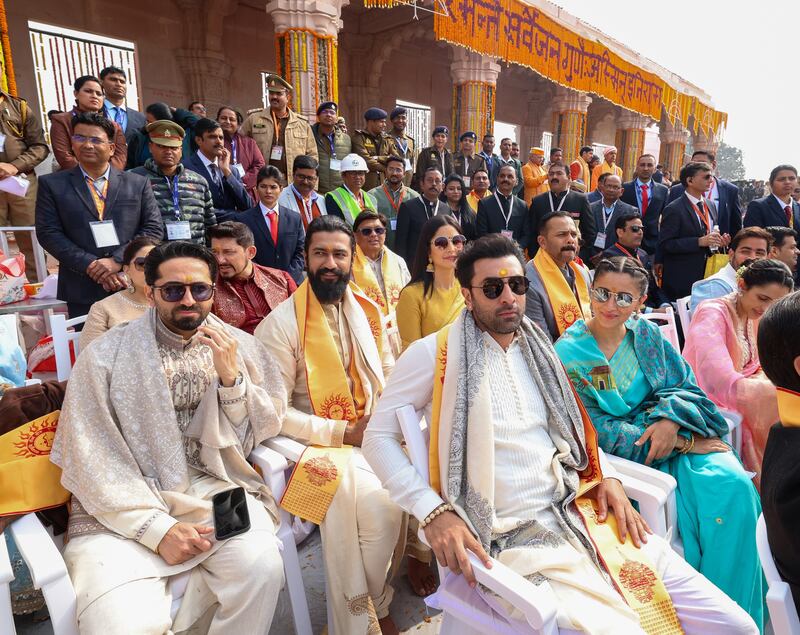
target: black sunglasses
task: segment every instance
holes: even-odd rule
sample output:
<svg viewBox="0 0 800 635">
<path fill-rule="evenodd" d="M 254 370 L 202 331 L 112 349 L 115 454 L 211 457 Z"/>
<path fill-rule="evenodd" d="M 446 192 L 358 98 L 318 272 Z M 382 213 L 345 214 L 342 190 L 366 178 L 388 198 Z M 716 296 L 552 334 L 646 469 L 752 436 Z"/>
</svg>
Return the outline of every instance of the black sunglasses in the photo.
<svg viewBox="0 0 800 635">
<path fill-rule="evenodd" d="M 153 286 L 153 288 L 159 290 L 164 301 L 169 302 L 179 302 L 185 295 L 185 290 L 188 288 L 194 300 L 200 302 L 209 300 L 213 296 L 215 285 L 204 283 L 192 283 L 188 284 L 174 283 L 168 283 L 160 286 Z"/>
<path fill-rule="evenodd" d="M 632 294 L 625 292 L 616 293 L 602 287 L 596 287 L 592 289 L 592 295 L 597 302 L 604 303 L 613 297 L 617 306 L 621 308 L 628 308 L 634 301 Z"/>
<path fill-rule="evenodd" d="M 382 227 L 368 227 L 357 230 L 365 237 L 372 235 L 373 233 L 379 236 L 386 234 L 386 228 Z"/>
<path fill-rule="evenodd" d="M 635 225 L 637 226 L 631 226 L 626 229 L 630 230 L 634 233 L 638 233 L 642 232 L 644 228 L 640 225 Z"/>
<path fill-rule="evenodd" d="M 491 300 L 498 298 L 503 292 L 506 283 L 514 294 L 520 296 L 524 295 L 528 290 L 530 283 L 526 276 L 511 276 L 507 278 L 486 278 L 480 287 L 471 287 L 481 289 L 486 297 Z"/>
<path fill-rule="evenodd" d="M 147 257 L 138 257 L 133 260 L 133 263 L 135 267 L 138 271 L 144 271 L 144 266 L 146 258 Z"/>
<path fill-rule="evenodd" d="M 433 240 L 432 244 L 436 247 L 443 250 L 447 248 L 448 244 L 452 243 L 456 247 L 462 247 L 466 244 L 466 239 L 464 235 L 457 234 L 451 238 L 444 236 L 440 236 Z"/>
</svg>

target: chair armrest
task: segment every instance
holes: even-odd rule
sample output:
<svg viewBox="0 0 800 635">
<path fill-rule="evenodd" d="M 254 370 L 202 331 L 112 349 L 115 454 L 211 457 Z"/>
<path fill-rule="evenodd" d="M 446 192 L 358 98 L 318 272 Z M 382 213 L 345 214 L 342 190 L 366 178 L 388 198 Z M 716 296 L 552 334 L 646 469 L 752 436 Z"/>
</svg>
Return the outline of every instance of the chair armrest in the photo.
<svg viewBox="0 0 800 635">
<path fill-rule="evenodd" d="M 275 500 L 280 500 L 285 489 L 285 471 L 288 467 L 288 463 L 285 457 L 273 450 L 263 445 L 259 445 L 254 447 L 248 459 L 258 467 L 266 484 L 270 488 L 272 495 Z"/>
<path fill-rule="evenodd" d="M 654 533 L 662 537 L 666 537 L 670 528 L 667 505 L 669 494 L 659 487 L 620 472 L 623 486 L 627 496 L 638 503 L 640 513 Z"/>
<path fill-rule="evenodd" d="M 293 439 L 283 436 L 276 436 L 266 440 L 262 444 L 286 458 L 294 463 L 298 462 L 302 454 L 306 447 L 305 445 Z"/>
<path fill-rule="evenodd" d="M 621 475 L 629 476 L 635 479 L 663 489 L 667 493 L 675 490 L 677 486 L 677 482 L 671 475 L 651 467 L 637 463 L 633 461 L 612 455 L 606 454 L 609 461 Z"/>
<path fill-rule="evenodd" d="M 54 581 L 63 576 L 67 576 L 67 571 L 62 557 L 51 537 L 34 513 L 30 513 L 10 525 L 8 529 L 13 537 L 22 556 L 29 568 L 34 585 L 38 589 Z"/>
</svg>

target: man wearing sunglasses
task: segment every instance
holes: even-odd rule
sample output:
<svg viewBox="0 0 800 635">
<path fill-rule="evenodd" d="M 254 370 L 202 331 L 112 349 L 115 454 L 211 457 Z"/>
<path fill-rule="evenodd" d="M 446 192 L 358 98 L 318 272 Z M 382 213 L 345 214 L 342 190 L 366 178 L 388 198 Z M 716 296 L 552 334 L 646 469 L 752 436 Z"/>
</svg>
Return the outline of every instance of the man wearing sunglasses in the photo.
<svg viewBox="0 0 800 635">
<path fill-rule="evenodd" d="M 531 283 L 526 302 L 526 315 L 555 342 L 564 331 L 578 319 L 590 315 L 589 289 L 591 285 L 588 268 L 575 261 L 579 243 L 577 228 L 571 214 L 565 211 L 557 211 L 544 217 L 540 225 L 537 239 L 539 248 L 534 258 L 527 263 L 525 273 Z"/>
<path fill-rule="evenodd" d="M 110 163 L 115 147 L 113 140 L 118 128 L 99 113 L 84 112 L 74 119 L 72 149 L 79 166 L 40 177 L 36 208 L 36 223 L 37 235 L 42 247 L 60 261 L 57 298 L 66 301 L 70 317 L 85 315 L 93 303 L 126 286 L 120 275 L 125 246 L 134 236 L 147 235 L 161 239 L 164 232 L 161 216 L 149 181 L 146 177 L 115 169 Z"/>
<path fill-rule="evenodd" d="M 313 220 L 305 236 L 305 260 L 308 277 L 291 297 L 270 313 L 255 331 L 255 336 L 263 343 L 279 364 L 290 403 L 281 432 L 311 446 L 306 450 L 284 497 L 284 507 L 303 517 L 320 521 L 327 587 L 337 591 L 327 596 L 332 621 L 328 629 L 338 633 L 368 633 L 371 620 L 379 619 L 383 633 L 398 633 L 388 614 L 393 592 L 386 579 L 403 515 L 361 457 L 361 440 L 394 361 L 380 308 L 351 281 L 356 241 L 352 228 L 338 217 L 327 215 Z M 327 478 L 316 478 L 298 488 L 299 475 L 335 467 L 342 479 L 331 484 Z M 353 598 L 364 598 L 364 611 L 352 611 Z"/>
<path fill-rule="evenodd" d="M 286 409 L 286 395 L 276 363 L 253 337 L 210 315 L 218 262 L 207 248 L 186 241 L 171 241 L 155 247 L 145 259 L 145 275 L 151 307 L 142 317 L 109 331 L 81 353 L 72 371 L 50 459 L 62 468 L 62 482 L 74 495 L 69 529 L 70 539 L 64 553 L 79 598 L 77 609 L 79 632 L 91 635 L 109 632 L 110 619 L 130 633 L 160 633 L 189 630 L 198 616 L 211 615 L 210 632 L 253 633 L 269 628 L 283 581 L 283 566 L 275 533 L 276 505 L 261 477 L 246 460 L 253 448 L 279 432 Z M 229 539 L 215 539 L 211 502 L 216 494 L 238 487 L 244 487 L 251 528 Z M 189 586 L 174 620 L 170 617 L 169 577 L 190 570 Z"/>
<path fill-rule="evenodd" d="M 549 584 L 556 600 L 558 627 L 584 632 L 642 633 L 639 620 L 608 580 L 619 584 L 621 569 L 607 566 L 609 555 L 623 553 L 661 583 L 663 605 L 686 626 L 687 633 L 757 633 L 748 615 L 676 555 L 664 540 L 654 536 L 627 498 L 617 474 L 595 442 L 591 422 L 581 413 L 568 378 L 547 336 L 525 316 L 527 282 L 521 251 L 506 237 L 492 235 L 479 238 L 459 260 L 456 272 L 467 308 L 452 325 L 412 344 L 398 361 L 364 437 L 364 454 L 394 501 L 417 518 L 439 563 L 454 573 L 443 584 L 453 584 L 461 574 L 472 589 L 477 585 L 470 559 L 476 557 L 487 567 L 493 566 L 489 553 L 521 575 Z M 420 475 L 401 447 L 402 433 L 396 412 L 405 405 L 424 412 L 431 438 L 429 479 Z M 612 513 L 618 529 L 602 541 L 595 540 L 596 529 L 577 518 L 588 507 L 601 524 Z M 462 586 L 458 596 L 468 603 L 483 603 L 479 593 Z M 589 494 L 577 496 L 579 483 Z M 514 610 L 501 600 L 509 615 Z M 598 470 L 583 470 L 589 463 Z"/>
<path fill-rule="evenodd" d="M 356 249 L 352 272 L 352 279 L 381 309 L 394 354 L 399 356 L 401 345 L 395 320 L 396 307 L 402 290 L 411 278 L 406 262 L 385 246 L 389 222 L 385 215 L 366 210 L 355 219 L 353 227 L 356 239 Z"/>
</svg>

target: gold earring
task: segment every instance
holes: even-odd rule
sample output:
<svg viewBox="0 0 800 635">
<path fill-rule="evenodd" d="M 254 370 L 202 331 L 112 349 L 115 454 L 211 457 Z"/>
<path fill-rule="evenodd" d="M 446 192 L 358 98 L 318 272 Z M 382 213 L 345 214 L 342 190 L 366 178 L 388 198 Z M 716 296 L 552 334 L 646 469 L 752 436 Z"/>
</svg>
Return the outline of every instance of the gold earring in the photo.
<svg viewBox="0 0 800 635">
<path fill-rule="evenodd" d="M 426 268 L 426 272 L 431 273 L 435 272 L 434 271 L 434 269 L 431 258 L 430 260 L 429 258 L 428 264 Z"/>
</svg>

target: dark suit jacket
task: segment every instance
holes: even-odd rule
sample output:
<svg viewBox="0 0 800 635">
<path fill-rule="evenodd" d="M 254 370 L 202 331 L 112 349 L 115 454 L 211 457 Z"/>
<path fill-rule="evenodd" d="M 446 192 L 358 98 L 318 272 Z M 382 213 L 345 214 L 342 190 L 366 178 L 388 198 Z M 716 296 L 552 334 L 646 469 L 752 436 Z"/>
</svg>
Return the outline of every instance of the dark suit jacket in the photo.
<svg viewBox="0 0 800 635">
<path fill-rule="evenodd" d="M 274 245 L 271 233 L 263 214 L 260 205 L 255 206 L 236 216 L 236 221 L 241 222 L 248 226 L 254 235 L 257 252 L 253 260 L 260 265 L 288 272 L 298 285 L 303 282 L 305 233 L 300 215 L 286 207 L 280 206 L 278 210 L 278 245 Z"/>
<path fill-rule="evenodd" d="M 648 272 L 648 286 L 646 306 L 653 308 L 658 308 L 671 302 L 661 288 L 657 284 L 653 273 L 651 256 L 642 249 L 638 249 L 636 254 L 641 264 Z M 627 254 L 617 247 L 615 242 L 611 247 L 607 248 L 603 254 L 605 258 L 620 257 L 629 257 Z"/>
<path fill-rule="evenodd" d="M 450 211 L 446 203 L 439 201 L 434 214 L 430 214 L 430 208 L 423 197 L 418 197 L 404 202 L 400 205 L 397 216 L 397 223 L 395 237 L 395 252 L 404 258 L 409 267 L 412 267 L 417 248 L 422 227 L 429 218 L 435 215 L 449 215 Z"/>
<path fill-rule="evenodd" d="M 698 239 L 706 234 L 705 225 L 698 218 L 688 198 L 684 195 L 666 206 L 662 214 L 658 248 L 663 258 L 662 290 L 673 301 L 691 294 L 691 285 L 704 277 L 706 260 L 711 253 L 708 248 L 699 246 Z M 712 201 L 707 202 L 712 224 L 718 224 L 717 211 Z"/>
<path fill-rule="evenodd" d="M 642 248 L 653 256 L 655 252 L 659 235 L 659 222 L 670 193 L 667 187 L 660 183 L 652 182 L 651 197 L 648 202 L 647 213 L 643 215 L 644 235 Z M 636 208 L 641 214 L 641 209 L 637 200 L 635 184 L 636 179 L 623 184 L 623 193 L 621 197 L 622 201 Z"/>
<path fill-rule="evenodd" d="M 227 178 L 222 178 L 223 184 L 222 189 L 217 185 L 196 152 L 181 161 L 189 169 L 201 175 L 208 183 L 211 192 L 217 220 L 220 223 L 227 220 L 240 220 L 235 212 L 242 212 L 250 209 L 253 202 L 248 194 L 242 181 L 233 170 Z"/>
<path fill-rule="evenodd" d="M 592 253 L 593 255 L 613 246 L 616 241 L 615 223 L 619 217 L 627 213 L 637 213 L 637 208 L 626 203 L 619 199 L 614 206 L 614 210 L 605 228 L 606 239 L 603 247 L 599 249 L 592 244 Z M 603 208 L 603 204 L 602 199 L 590 204 L 597 231 L 597 235 L 604 231 Z"/>
<path fill-rule="evenodd" d="M 97 248 L 89 223 L 100 220 L 92 197 L 80 168 L 76 167 L 40 177 L 36 206 L 36 223 L 37 235 L 42 247 L 58 259 L 60 264 L 58 280 L 58 299 L 81 304 L 90 304 L 107 296 L 107 292 L 86 274 L 89 264 L 99 258 L 111 257 L 120 264 L 125 246 L 134 237 L 145 234 L 161 239 L 164 234 L 162 220 L 149 179 L 143 176 L 110 168 L 104 220 L 113 220 L 120 246 Z"/>
<path fill-rule="evenodd" d="M 577 192 L 567 191 L 564 203 L 561 207 L 562 211 L 570 212 L 579 228 L 583 244 L 579 255 L 584 262 L 589 262 L 597 231 L 587 195 Z M 528 251 L 531 258 L 539 250 L 537 241 L 539 224 L 543 218 L 551 212 L 549 197 L 553 196 L 551 192 L 545 192 L 534 197 L 530 205 L 529 214 Z M 553 209 L 557 209 L 561 200 L 559 197 L 558 202 L 553 202 Z"/>
<path fill-rule="evenodd" d="M 507 229 L 512 232 L 513 239 L 524 249 L 528 243 L 529 238 L 528 209 L 524 201 L 516 196 L 512 195 L 509 220 L 507 227 L 503 211 L 500 207 L 497 198 L 493 195 L 479 201 L 478 206 L 476 225 L 478 237 L 493 233 L 499 233 Z"/>
<path fill-rule="evenodd" d="M 597 190 L 595 189 L 588 193 L 587 194 L 587 198 L 590 203 L 590 204 L 601 199 L 602 197 L 601 193 Z"/>
<path fill-rule="evenodd" d="M 718 208 L 718 225 L 722 234 L 728 233 L 732 238 L 743 227 L 742 214 L 739 202 L 739 190 L 737 186 L 725 180 L 717 178 L 717 183 L 719 195 Z M 684 191 L 683 184 L 677 183 L 670 188 L 669 192 L 668 203 L 680 197 Z"/>
<path fill-rule="evenodd" d="M 761 489 L 761 500 L 770 549 L 780 576 L 789 584 L 797 610 L 800 612 L 800 538 L 797 532 L 797 520 L 800 516 L 800 463 L 797 458 L 800 447 L 800 427 L 784 427 L 779 423 L 770 429 L 762 464 Z"/>
<path fill-rule="evenodd" d="M 126 142 L 130 143 L 131 139 L 135 136 L 136 132 L 143 128 L 147 123 L 145 116 L 140 112 L 130 108 L 126 108 L 127 120 L 127 124 L 125 134 Z"/>
<path fill-rule="evenodd" d="M 789 226 L 787 220 L 785 211 L 780 205 L 774 196 L 771 194 L 765 197 L 751 201 L 748 205 L 744 220 L 744 226 L 758 226 L 764 228 L 771 226 Z M 794 219 L 794 225 L 795 229 L 800 228 L 800 205 L 792 200 L 792 207 Z"/>
</svg>

